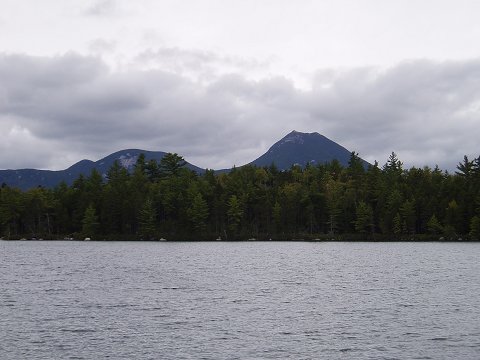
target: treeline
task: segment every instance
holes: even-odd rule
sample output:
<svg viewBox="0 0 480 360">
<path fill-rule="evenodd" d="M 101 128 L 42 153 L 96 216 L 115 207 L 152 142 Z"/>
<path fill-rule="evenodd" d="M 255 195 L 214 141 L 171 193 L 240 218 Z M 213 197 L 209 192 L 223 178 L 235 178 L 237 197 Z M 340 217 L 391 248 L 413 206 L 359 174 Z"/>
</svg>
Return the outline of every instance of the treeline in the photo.
<svg viewBox="0 0 480 360">
<path fill-rule="evenodd" d="M 52 189 L 39 187 L 23 192 L 4 184 L 0 191 L 0 230 L 3 238 L 61 238 L 124 239 L 213 240 L 219 238 L 228 240 L 245 239 L 325 239 L 368 240 L 415 239 L 478 240 L 480 236 L 480 157 L 471 161 L 465 156 L 454 174 L 430 167 L 405 169 L 394 152 L 382 168 L 377 163 L 365 168 L 357 153 L 352 153 L 348 166 L 343 168 L 337 160 L 330 163 L 302 168 L 294 166 L 289 171 L 280 171 L 274 166 L 259 168 L 252 166 L 235 167 L 228 173 L 215 174 L 211 169 L 200 175 L 184 167 L 186 161 L 176 154 L 167 154 L 160 162 L 148 161 L 141 155 L 131 173 L 115 162 L 104 178 L 95 169 L 88 177 L 80 176 L 70 187 L 63 183 Z"/>
</svg>

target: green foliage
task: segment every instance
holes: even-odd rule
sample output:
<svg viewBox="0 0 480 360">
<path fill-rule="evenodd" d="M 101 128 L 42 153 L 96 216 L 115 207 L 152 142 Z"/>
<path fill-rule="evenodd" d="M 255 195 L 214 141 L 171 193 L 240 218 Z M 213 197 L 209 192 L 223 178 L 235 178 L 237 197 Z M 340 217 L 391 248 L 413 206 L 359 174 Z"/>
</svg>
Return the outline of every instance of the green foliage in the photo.
<svg viewBox="0 0 480 360">
<path fill-rule="evenodd" d="M 427 224 L 427 231 L 429 234 L 433 234 L 435 235 L 443 233 L 444 230 L 442 225 L 440 223 L 434 213 L 429 220 Z"/>
<path fill-rule="evenodd" d="M 458 231 L 460 228 L 460 224 L 462 220 L 459 206 L 456 200 L 455 199 L 451 201 L 450 201 L 446 210 L 445 224 L 454 232 Z"/>
<path fill-rule="evenodd" d="M 386 199 L 385 203 L 383 204 L 381 216 L 381 227 L 383 232 L 387 234 L 392 233 L 398 234 L 402 232 L 402 219 L 399 213 L 403 202 L 402 198 L 403 198 L 399 188 L 395 187 L 382 191 L 382 198 Z"/>
<path fill-rule="evenodd" d="M 349 160 L 348 165 L 347 171 L 349 176 L 350 177 L 357 182 L 359 182 L 364 174 L 365 170 L 362 159 L 358 156 L 358 153 L 352 152 Z"/>
<path fill-rule="evenodd" d="M 189 219 L 193 226 L 194 230 L 200 233 L 205 232 L 207 225 L 206 221 L 207 221 L 209 214 L 208 205 L 206 201 L 205 201 L 199 192 L 194 198 L 191 206 L 188 210 Z"/>
<path fill-rule="evenodd" d="M 237 233 L 243 214 L 240 203 L 236 195 L 233 195 L 229 198 L 228 203 L 228 208 L 227 212 L 228 220 L 228 225 L 229 229 L 234 235 Z"/>
<path fill-rule="evenodd" d="M 86 208 L 82 222 L 83 226 L 82 227 L 82 235 L 86 237 L 93 237 L 96 235 L 98 226 L 99 225 L 98 220 L 98 218 L 96 214 L 96 211 L 93 205 L 90 205 Z"/>
<path fill-rule="evenodd" d="M 407 200 L 405 201 L 404 201 L 400 209 L 401 216 L 402 222 L 402 228 L 403 232 L 407 234 L 411 234 L 415 233 L 415 223 L 416 219 L 415 206 L 415 202 L 412 200 Z"/>
<path fill-rule="evenodd" d="M 463 163 L 458 163 L 457 168 L 456 174 L 462 177 L 469 178 L 471 178 L 473 175 L 475 167 L 475 165 L 474 161 L 469 161 L 468 157 L 465 154 L 464 158 Z"/>
<path fill-rule="evenodd" d="M 154 207 L 153 201 L 149 198 L 147 198 L 142 208 L 139 213 L 139 233 L 143 239 L 154 239 L 157 231 L 156 220 L 156 211 Z"/>
<path fill-rule="evenodd" d="M 476 216 L 475 216 L 471 219 L 470 226 L 470 230 L 469 234 L 472 239 L 476 240 L 480 240 L 480 217 Z"/>
<path fill-rule="evenodd" d="M 362 234 L 369 233 L 367 232 L 373 233 L 373 211 L 370 205 L 362 201 L 361 201 L 357 207 L 356 214 L 355 227 L 355 231 Z"/>
<path fill-rule="evenodd" d="M 164 176 L 174 176 L 178 175 L 179 170 L 186 165 L 186 161 L 182 157 L 175 153 L 168 153 L 163 156 L 160 162 L 160 174 Z"/>
<path fill-rule="evenodd" d="M 282 228 L 282 210 L 281 206 L 277 200 L 272 210 L 272 216 L 274 224 L 274 230 L 275 232 L 279 232 Z"/>
<path fill-rule="evenodd" d="M 3 235 L 9 238 L 13 235 L 18 235 L 21 230 L 21 220 L 24 209 L 25 208 L 23 195 L 20 190 L 11 188 L 7 186 L 0 189 L 0 224 L 2 227 L 2 231 Z"/>
<path fill-rule="evenodd" d="M 352 153 L 348 166 L 344 167 L 337 161 L 325 164 L 292 167 L 287 171 L 280 171 L 274 166 L 259 168 L 250 165 L 232 169 L 229 173 L 217 174 L 209 169 L 201 176 L 186 168 L 184 159 L 176 154 L 166 154 L 160 162 L 148 161 L 140 154 L 133 171 L 129 172 L 116 161 L 108 171 L 106 179 L 95 170 L 88 176 L 79 176 L 72 185 L 60 184 L 54 189 L 34 188 L 23 192 L 5 185 L 0 188 L 0 236 L 15 238 L 30 236 L 64 237 L 77 232 L 85 237 L 126 238 L 152 239 L 161 235 L 170 239 L 216 238 L 220 235 L 227 239 L 262 238 L 312 238 L 330 234 L 347 238 L 349 234 L 360 234 L 362 239 L 381 232 L 384 236 L 428 234 L 453 238 L 467 235 L 474 240 L 479 238 L 480 198 L 480 157 L 471 161 L 466 156 L 454 174 L 426 167 L 405 169 L 395 153 L 391 154 L 384 167 L 380 169 L 377 162 L 365 169 L 357 153 Z"/>
<path fill-rule="evenodd" d="M 393 219 L 393 225 L 392 229 L 394 234 L 397 235 L 401 234 L 404 227 L 402 222 L 402 218 L 400 214 L 401 213 L 397 213 Z"/>
<path fill-rule="evenodd" d="M 327 181 L 325 188 L 326 194 L 326 200 L 328 212 L 328 219 L 329 231 L 332 235 L 340 229 L 339 221 L 340 223 L 340 217 L 342 213 L 341 205 L 342 203 L 343 185 L 341 182 L 331 179 Z"/>
<path fill-rule="evenodd" d="M 393 173 L 397 175 L 401 175 L 403 164 L 398 158 L 395 152 L 392 152 L 388 159 L 386 164 L 384 166 L 384 171 L 389 174 L 389 173 Z"/>
</svg>

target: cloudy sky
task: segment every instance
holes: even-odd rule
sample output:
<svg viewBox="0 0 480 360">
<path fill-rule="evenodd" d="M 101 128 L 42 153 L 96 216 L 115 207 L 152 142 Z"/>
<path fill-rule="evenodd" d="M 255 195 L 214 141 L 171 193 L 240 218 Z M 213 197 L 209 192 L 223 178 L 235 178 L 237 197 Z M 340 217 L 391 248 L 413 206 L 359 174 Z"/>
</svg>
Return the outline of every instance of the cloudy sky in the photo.
<svg viewBox="0 0 480 360">
<path fill-rule="evenodd" d="M 62 169 L 84 158 L 97 160 L 115 151 L 128 148 L 177 152 L 199 167 L 221 168 L 244 164 L 260 156 L 269 146 L 292 130 L 321 133 L 369 161 L 383 164 L 393 150 L 407 167 L 430 165 L 452 170 L 464 155 L 479 157 L 480 93 L 480 0 L 187 0 L 0 0 L 0 169 L 32 167 L 46 169 Z"/>
</svg>

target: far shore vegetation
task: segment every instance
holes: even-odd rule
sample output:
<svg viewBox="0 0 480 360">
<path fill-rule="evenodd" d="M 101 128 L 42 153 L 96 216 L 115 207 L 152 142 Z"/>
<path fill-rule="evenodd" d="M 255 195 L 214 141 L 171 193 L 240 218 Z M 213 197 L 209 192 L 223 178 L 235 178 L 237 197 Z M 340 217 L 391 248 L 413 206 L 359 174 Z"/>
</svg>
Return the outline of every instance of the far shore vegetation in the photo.
<svg viewBox="0 0 480 360">
<path fill-rule="evenodd" d="M 386 163 L 381 167 L 376 163 L 365 168 L 361 159 L 353 151 L 348 166 L 342 167 L 338 161 L 302 168 L 294 165 L 288 171 L 280 171 L 274 166 L 259 168 L 247 165 L 218 175 L 211 169 L 200 175 L 186 168 L 184 159 L 176 154 L 169 153 L 159 162 L 146 160 L 141 154 L 132 173 L 115 162 L 104 178 L 96 169 L 87 176 L 79 176 L 71 186 L 62 183 L 53 189 L 39 187 L 24 191 L 3 184 L 0 189 L 0 238 L 5 239 L 33 239 L 152 240 L 328 240 L 370 241 L 399 240 L 415 241 L 430 240 L 480 240 L 480 157 L 470 161 L 466 155 L 454 173 L 426 167 L 405 169 L 395 153 L 391 154 Z"/>
</svg>

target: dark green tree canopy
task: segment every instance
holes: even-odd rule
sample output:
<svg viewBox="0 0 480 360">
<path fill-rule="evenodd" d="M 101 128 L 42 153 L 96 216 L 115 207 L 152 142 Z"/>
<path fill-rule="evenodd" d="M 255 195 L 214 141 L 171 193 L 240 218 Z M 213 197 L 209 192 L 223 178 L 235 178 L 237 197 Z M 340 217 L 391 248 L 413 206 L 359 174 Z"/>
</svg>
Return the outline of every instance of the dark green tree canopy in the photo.
<svg viewBox="0 0 480 360">
<path fill-rule="evenodd" d="M 178 175 L 179 170 L 186 165 L 186 161 L 180 156 L 176 153 L 166 153 L 160 162 L 160 174 L 167 177 L 170 176 L 174 176 Z"/>
<path fill-rule="evenodd" d="M 100 237 L 108 239 L 214 239 L 220 236 L 225 239 L 273 238 L 278 239 L 325 237 L 367 239 L 410 239 L 414 238 L 477 239 L 480 232 L 480 158 L 470 160 L 465 156 L 453 175 L 434 167 L 404 169 L 396 154 L 392 153 L 381 169 L 376 162 L 366 169 L 358 154 L 353 151 L 348 166 L 344 167 L 337 161 L 280 171 L 274 165 L 267 167 L 244 166 L 219 174 L 209 169 L 201 176 L 185 167 L 186 161 L 176 153 L 166 154 L 160 162 L 148 161 L 140 154 L 133 170 L 129 171 L 116 161 L 104 176 L 96 171 L 78 177 L 71 187 L 60 183 L 55 189 L 35 188 L 23 192 L 5 185 L 0 188 L 0 237 L 16 238 L 29 236 L 54 238 L 73 237 Z"/>
</svg>

